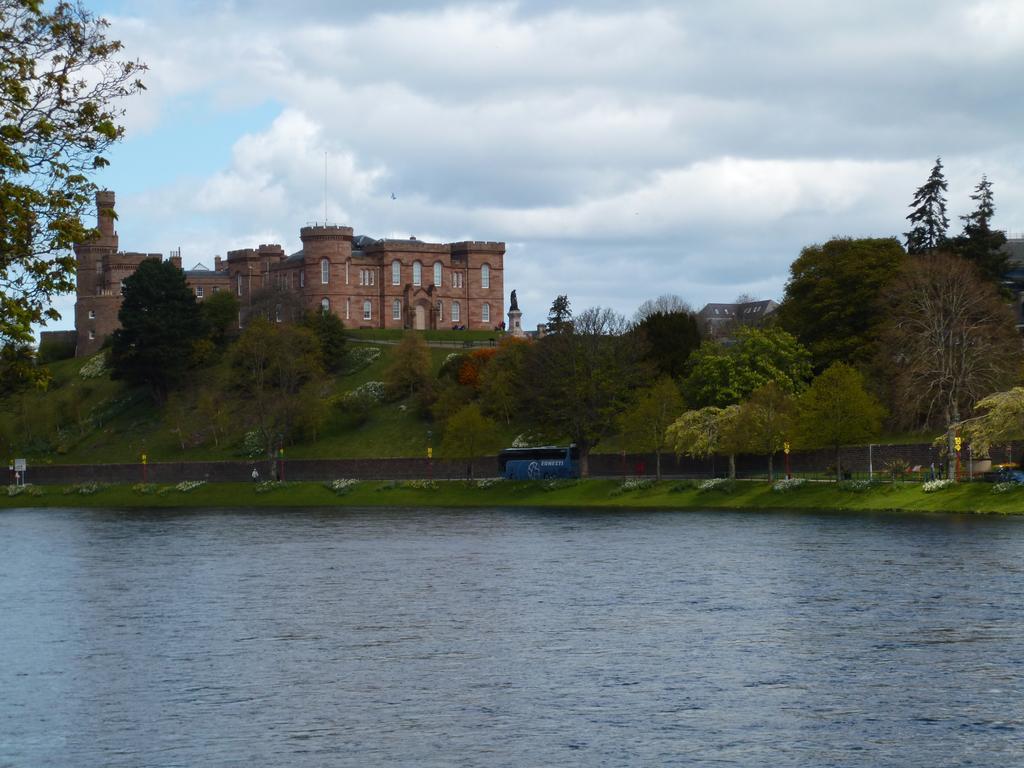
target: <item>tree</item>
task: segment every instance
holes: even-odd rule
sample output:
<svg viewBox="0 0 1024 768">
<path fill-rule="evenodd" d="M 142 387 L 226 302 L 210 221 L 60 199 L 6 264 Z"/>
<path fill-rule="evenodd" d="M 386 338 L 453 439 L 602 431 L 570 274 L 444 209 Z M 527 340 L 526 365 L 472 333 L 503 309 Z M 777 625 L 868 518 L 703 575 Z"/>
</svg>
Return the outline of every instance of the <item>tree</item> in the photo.
<svg viewBox="0 0 1024 768">
<path fill-rule="evenodd" d="M 729 345 L 707 339 L 691 356 L 689 364 L 690 372 L 684 382 L 683 390 L 688 402 L 695 407 L 710 405 L 725 406 L 742 402 L 757 388 L 771 381 L 776 381 L 785 392 L 794 393 L 801 391 L 811 373 L 809 353 L 791 334 L 777 327 L 759 328 L 742 326 L 737 331 L 736 343 Z"/>
<path fill-rule="evenodd" d="M 1021 343 L 1011 310 L 1000 298 L 995 287 L 981 276 L 976 267 L 958 256 L 937 253 L 927 260 L 911 259 L 885 294 L 890 318 L 883 336 L 881 367 L 890 383 L 893 410 L 901 414 L 904 425 L 943 426 L 948 434 L 950 463 L 955 452 L 952 445 L 957 424 L 970 413 L 975 403 L 988 394 L 1008 388 L 1016 379 L 1021 359 Z"/>
<path fill-rule="evenodd" d="M 642 363 L 643 350 L 627 332 L 628 326 L 623 317 L 608 309 L 592 308 L 583 312 L 558 333 L 546 336 L 530 347 L 525 360 L 523 375 L 523 414 L 541 435 L 557 440 L 569 437 L 579 448 L 581 474 L 587 476 L 589 453 L 615 426 L 618 414 L 623 409 L 636 382 L 642 380 L 646 372 Z"/>
<path fill-rule="evenodd" d="M 293 439 L 296 430 L 309 429 L 308 405 L 310 392 L 319 389 L 323 373 L 318 338 L 308 328 L 290 324 L 279 326 L 257 317 L 245 330 L 231 350 L 232 387 L 247 398 L 247 405 L 269 458 L 274 456 L 277 448 Z"/>
<path fill-rule="evenodd" d="M 834 449 L 837 480 L 841 480 L 843 476 L 840 450 L 842 446 L 858 443 L 876 436 L 881 428 L 881 421 L 884 410 L 874 397 L 865 390 L 863 376 L 855 369 L 841 362 L 833 364 L 814 380 L 798 400 L 797 435 L 801 444 L 810 447 L 825 447 Z"/>
<path fill-rule="evenodd" d="M 701 340 L 699 324 L 695 315 L 686 311 L 679 311 L 668 313 L 656 311 L 647 315 L 635 327 L 634 332 L 642 337 L 646 343 L 648 361 L 654 365 L 660 373 L 677 379 L 684 374 L 690 355 L 700 346 Z"/>
<path fill-rule="evenodd" d="M 964 424 L 963 430 L 970 444 L 975 457 L 987 455 L 992 445 L 1005 444 L 1024 437 L 1024 387 L 1014 387 L 1007 391 L 993 393 L 977 402 L 975 409 L 983 414 Z"/>
<path fill-rule="evenodd" d="M 895 277 L 906 258 L 905 250 L 895 238 L 859 239 L 835 238 L 823 244 L 806 246 L 790 267 L 790 275 L 782 302 L 775 314 L 780 326 L 795 336 L 810 351 L 814 369 L 819 372 L 838 361 L 861 364 L 872 360 L 877 352 L 877 343 L 884 315 L 879 299 L 880 293 Z"/>
<path fill-rule="evenodd" d="M 667 440 L 677 455 L 686 455 L 692 458 L 702 459 L 721 454 L 727 455 L 729 460 L 729 479 L 735 479 L 735 455 L 742 450 L 742 424 L 740 420 L 740 406 L 731 405 L 724 408 L 710 406 L 685 412 L 667 428 Z"/>
<path fill-rule="evenodd" d="M 149 385 L 156 402 L 163 402 L 168 392 L 180 385 L 193 364 L 195 344 L 207 334 L 192 290 L 187 286 L 184 273 L 170 262 L 157 259 L 145 259 L 132 275 L 125 278 L 123 298 L 118 317 L 121 327 L 112 334 L 111 361 L 114 377 L 133 383 Z"/>
<path fill-rule="evenodd" d="M 500 449 L 501 445 L 500 437 L 494 422 L 483 415 L 478 404 L 472 403 L 463 407 L 449 418 L 446 425 L 441 446 L 441 453 L 445 456 L 469 461 L 469 476 L 472 477 L 472 460 Z"/>
<path fill-rule="evenodd" d="M 674 294 L 664 294 L 654 299 L 645 300 L 638 308 L 634 314 L 633 321 L 634 325 L 640 325 L 651 315 L 659 313 L 669 315 L 679 313 L 692 314 L 692 309 L 688 303 L 679 296 Z"/>
<path fill-rule="evenodd" d="M 910 231 L 905 234 L 907 245 L 907 252 L 912 255 L 921 255 L 930 253 L 944 246 L 946 242 L 949 223 L 946 213 L 946 203 L 945 194 L 947 187 L 940 156 L 937 160 L 926 183 L 916 190 L 911 206 L 911 213 L 906 217 L 911 225 Z"/>
<path fill-rule="evenodd" d="M 662 376 L 650 387 L 639 392 L 637 399 L 633 406 L 619 416 L 619 428 L 625 449 L 638 452 L 653 452 L 656 456 L 656 479 L 662 480 L 661 459 L 663 451 L 669 447 L 667 429 L 684 409 L 685 405 L 676 383 L 670 377 Z"/>
<path fill-rule="evenodd" d="M 60 2 L 48 7 L 37 0 L 0 0 L 0 237 L 0 344 L 32 341 L 31 325 L 60 318 L 50 304 L 53 295 L 74 290 L 75 260 L 68 250 L 73 243 L 86 241 L 96 232 L 83 225 L 82 218 L 93 202 L 96 187 L 91 179 L 96 170 L 109 164 L 104 154 L 124 134 L 117 122 L 123 115 L 122 99 L 144 88 L 138 77 L 145 65 L 120 59 L 121 42 L 106 39 L 107 22 L 92 15 L 79 3 Z"/>
<path fill-rule="evenodd" d="M 27 344 L 15 343 L 8 343 L 0 347 L 0 400 L 29 388 L 46 389 L 51 379 L 48 369 L 38 367 L 35 352 L 32 347 Z"/>
<path fill-rule="evenodd" d="M 399 399 L 424 393 L 429 390 L 431 368 L 429 351 L 422 335 L 414 332 L 407 332 L 395 350 L 392 361 L 384 373 L 384 384 L 390 398 Z"/>
<path fill-rule="evenodd" d="M 521 375 L 530 342 L 511 336 L 506 336 L 501 341 L 494 356 L 484 370 L 480 384 L 481 401 L 485 412 L 503 420 L 506 425 L 511 424 L 513 415 L 519 406 L 521 391 Z"/>
<path fill-rule="evenodd" d="M 783 449 L 784 444 L 792 429 L 795 407 L 793 395 L 783 390 L 776 382 L 771 381 L 755 390 L 747 401 L 741 405 L 739 419 L 746 438 L 746 447 L 750 452 L 768 456 L 768 478 L 770 483 L 774 478 L 773 467 L 774 454 Z"/>
<path fill-rule="evenodd" d="M 555 298 L 549 311 L 547 322 L 547 332 L 551 334 L 563 333 L 570 329 L 572 321 L 572 313 L 569 298 L 565 295 L 560 295 Z"/>
<path fill-rule="evenodd" d="M 345 363 L 345 347 L 346 341 L 344 325 L 340 318 L 333 313 L 321 310 L 304 313 L 302 324 L 311 330 L 317 336 L 320 346 L 323 366 L 326 371 L 333 373 L 341 371 Z"/>
<path fill-rule="evenodd" d="M 954 247 L 957 253 L 976 265 L 984 277 L 996 284 L 1000 283 L 1008 268 L 1008 256 L 1003 249 L 1006 242 L 1005 232 L 990 229 L 995 210 L 991 183 L 984 174 L 970 198 L 976 202 L 975 211 L 961 217 L 963 224 L 963 231 L 954 241 Z"/>
<path fill-rule="evenodd" d="M 210 335 L 211 340 L 217 347 L 223 347 L 229 335 L 237 330 L 239 322 L 240 303 L 233 293 L 227 290 L 215 292 L 199 304 L 201 315 Z"/>
</svg>

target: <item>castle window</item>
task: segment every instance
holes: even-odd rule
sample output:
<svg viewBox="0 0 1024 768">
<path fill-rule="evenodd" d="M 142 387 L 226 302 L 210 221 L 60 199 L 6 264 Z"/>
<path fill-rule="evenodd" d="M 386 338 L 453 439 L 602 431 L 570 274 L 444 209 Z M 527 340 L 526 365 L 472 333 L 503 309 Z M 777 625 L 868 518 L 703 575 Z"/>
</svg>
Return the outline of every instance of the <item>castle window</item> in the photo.
<svg viewBox="0 0 1024 768">
<path fill-rule="evenodd" d="M 442 283 L 442 265 L 440 262 L 436 262 L 433 267 L 433 281 L 435 286 L 441 287 Z"/>
<path fill-rule="evenodd" d="M 242 276 L 240 272 L 236 276 L 236 291 L 238 296 L 242 296 Z"/>
<path fill-rule="evenodd" d="M 119 284 L 120 288 L 120 292 L 123 296 L 125 289 L 124 280 L 122 279 Z"/>
<path fill-rule="evenodd" d="M 392 307 L 392 320 L 401 320 L 401 303 L 399 299 L 394 299 Z"/>
<path fill-rule="evenodd" d="M 90 340 L 94 340 L 96 336 L 95 335 L 95 331 L 91 329 L 89 331 L 89 338 Z"/>
<path fill-rule="evenodd" d="M 489 289 L 490 277 L 490 272 L 489 265 L 483 264 L 481 267 L 481 289 Z"/>
<path fill-rule="evenodd" d="M 275 319 L 277 323 L 281 323 L 281 305 L 277 304 L 275 308 Z"/>
<path fill-rule="evenodd" d="M 439 323 L 443 321 L 443 302 L 439 300 L 437 303 L 437 320 Z"/>
<path fill-rule="evenodd" d="M 487 302 L 482 305 L 482 314 L 481 318 L 484 323 L 490 323 L 490 306 Z"/>
<path fill-rule="evenodd" d="M 400 285 L 401 279 L 401 267 L 400 262 L 396 260 L 392 262 L 391 267 L 391 279 L 392 285 Z"/>
<path fill-rule="evenodd" d="M 372 306 L 370 301 L 366 300 L 363 304 L 363 320 L 370 320 L 372 313 Z"/>
<path fill-rule="evenodd" d="M 218 292 L 219 291 L 219 287 L 217 286 L 213 286 L 212 291 L 214 294 Z"/>
<path fill-rule="evenodd" d="M 453 272 L 452 277 L 453 283 L 453 287 L 458 288 L 462 288 L 464 284 L 464 276 L 462 272 Z"/>
<path fill-rule="evenodd" d="M 327 313 L 330 311 L 330 302 L 328 298 L 324 297 L 321 302 L 321 306 L 322 312 Z"/>
<path fill-rule="evenodd" d="M 346 297 L 345 304 L 345 319 L 348 320 L 350 319 L 350 299 Z"/>
<path fill-rule="evenodd" d="M 422 285 L 422 264 L 418 261 L 413 261 L 413 285 L 418 286 Z"/>
<path fill-rule="evenodd" d="M 304 288 L 304 274 L 305 274 L 304 270 L 303 270 L 299 272 L 299 286 L 300 288 Z"/>
<path fill-rule="evenodd" d="M 91 319 L 95 319 L 96 315 L 95 310 L 89 310 L 88 313 L 88 318 Z"/>
<path fill-rule="evenodd" d="M 460 303 L 456 301 L 452 303 L 451 308 L 451 318 L 450 318 L 453 323 L 456 323 L 460 321 Z"/>
<path fill-rule="evenodd" d="M 349 279 L 349 275 L 350 261 L 345 261 L 345 284 L 348 285 L 350 280 Z"/>
<path fill-rule="evenodd" d="M 204 290 L 202 286 L 196 286 L 195 290 L 195 294 L 197 298 L 201 299 L 204 295 Z"/>
<path fill-rule="evenodd" d="M 321 284 L 329 284 L 329 273 L 330 265 L 328 259 L 322 259 L 320 264 L 321 268 Z"/>
</svg>

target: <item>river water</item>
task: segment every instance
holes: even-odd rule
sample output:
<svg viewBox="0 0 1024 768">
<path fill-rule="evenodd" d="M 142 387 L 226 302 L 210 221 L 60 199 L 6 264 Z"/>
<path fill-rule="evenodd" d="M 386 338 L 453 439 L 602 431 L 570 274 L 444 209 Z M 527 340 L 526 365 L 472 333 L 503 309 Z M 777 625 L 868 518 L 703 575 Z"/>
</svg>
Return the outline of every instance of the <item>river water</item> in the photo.
<svg viewBox="0 0 1024 768">
<path fill-rule="evenodd" d="M 1005 766 L 1024 765 L 1024 519 L 717 512 L 600 513 L 487 510 L 449 512 L 399 510 L 146 512 L 79 510 L 0 510 L 0 766 L 549 766 L 686 765 L 791 766 Z"/>
</svg>

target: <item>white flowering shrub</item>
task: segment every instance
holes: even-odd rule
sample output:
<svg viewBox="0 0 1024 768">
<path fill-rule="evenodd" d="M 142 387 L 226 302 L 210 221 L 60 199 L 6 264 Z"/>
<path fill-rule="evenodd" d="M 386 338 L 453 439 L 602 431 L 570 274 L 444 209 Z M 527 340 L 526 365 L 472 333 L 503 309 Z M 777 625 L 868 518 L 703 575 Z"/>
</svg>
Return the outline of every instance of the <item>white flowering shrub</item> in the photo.
<svg viewBox="0 0 1024 768">
<path fill-rule="evenodd" d="M 878 486 L 879 482 L 874 480 L 862 479 L 856 480 L 845 480 L 838 483 L 837 486 L 840 490 L 855 492 L 865 492 Z"/>
<path fill-rule="evenodd" d="M 454 352 L 447 355 L 444 360 L 441 367 L 446 366 L 463 356 L 463 353 L 459 352 Z"/>
<path fill-rule="evenodd" d="M 343 402 L 347 404 L 357 400 L 379 403 L 383 402 L 385 397 L 385 386 L 383 381 L 368 381 L 355 389 L 345 393 L 343 397 Z"/>
<path fill-rule="evenodd" d="M 409 480 L 402 483 L 402 487 L 405 488 L 421 490 L 438 490 L 438 484 L 432 480 Z"/>
<path fill-rule="evenodd" d="M 731 493 L 735 488 L 735 481 L 725 478 L 715 478 L 703 481 L 698 486 L 698 492 L 716 492 Z"/>
<path fill-rule="evenodd" d="M 255 492 L 259 494 L 271 492 L 282 488 L 287 484 L 283 481 L 268 480 L 256 483 Z"/>
<path fill-rule="evenodd" d="M 532 435 L 528 433 L 524 433 L 516 436 L 512 443 L 512 448 L 523 448 L 534 447 L 536 443 L 536 438 Z"/>
<path fill-rule="evenodd" d="M 1021 486 L 1014 482 L 1000 482 L 993 485 L 992 490 L 993 493 L 1000 494 L 1008 493 Z"/>
<path fill-rule="evenodd" d="M 41 488 L 28 484 L 23 485 L 7 485 L 7 497 L 14 497 L 24 495 L 38 497 L 43 495 L 43 491 Z"/>
<path fill-rule="evenodd" d="M 96 482 L 90 482 L 70 486 L 64 489 L 63 493 L 66 495 L 76 494 L 83 495 L 91 495 L 96 493 L 106 485 Z"/>
<path fill-rule="evenodd" d="M 476 488 L 481 489 L 485 489 L 490 488 L 502 481 L 497 478 L 486 478 L 476 480 L 474 484 Z"/>
<path fill-rule="evenodd" d="M 240 451 L 241 455 L 251 458 L 261 457 L 265 449 L 262 436 L 259 430 L 252 430 L 245 433 Z"/>
<path fill-rule="evenodd" d="M 579 482 L 575 479 L 550 479 L 540 484 L 543 491 L 554 491 L 575 486 Z"/>
<path fill-rule="evenodd" d="M 781 493 L 793 491 L 805 485 L 807 481 L 805 478 L 784 478 L 774 482 L 772 486 L 772 491 Z"/>
<path fill-rule="evenodd" d="M 206 481 L 202 480 L 193 480 L 189 481 L 183 481 L 174 486 L 174 490 L 187 493 L 205 484 Z"/>
<path fill-rule="evenodd" d="M 132 486 L 133 492 L 145 495 L 150 495 L 158 491 L 158 487 L 156 484 L 144 483 L 138 483 Z"/>
<path fill-rule="evenodd" d="M 347 361 L 346 372 L 349 374 L 355 373 L 371 365 L 379 359 L 382 353 L 381 348 L 376 346 L 354 345 L 349 345 L 347 353 Z"/>
<path fill-rule="evenodd" d="M 922 488 L 923 492 L 928 493 L 937 492 L 948 488 L 954 486 L 954 480 L 950 478 L 928 481 L 922 484 Z"/>
<path fill-rule="evenodd" d="M 106 372 L 106 368 L 105 353 L 101 352 L 93 356 L 86 361 L 79 370 L 79 376 L 84 379 L 91 379 L 103 376 Z"/>
<path fill-rule="evenodd" d="M 624 493 L 635 491 L 648 489 L 654 486 L 655 480 L 651 478 L 631 478 L 622 482 L 618 487 L 613 490 L 611 495 L 620 495 Z"/>
<path fill-rule="evenodd" d="M 337 479 L 325 484 L 327 487 L 339 496 L 344 495 L 352 491 L 359 483 L 359 481 L 354 479 Z"/>
</svg>

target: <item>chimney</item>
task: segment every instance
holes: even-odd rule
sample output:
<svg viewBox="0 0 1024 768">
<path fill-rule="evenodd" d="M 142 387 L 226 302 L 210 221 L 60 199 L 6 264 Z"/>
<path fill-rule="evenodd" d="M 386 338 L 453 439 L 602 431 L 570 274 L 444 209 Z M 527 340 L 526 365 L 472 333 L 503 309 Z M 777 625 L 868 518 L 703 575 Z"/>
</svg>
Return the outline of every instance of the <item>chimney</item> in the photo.
<svg viewBox="0 0 1024 768">
<path fill-rule="evenodd" d="M 115 195 L 114 191 L 104 190 L 96 192 L 97 220 L 97 225 L 102 237 L 106 238 L 113 237 L 115 233 L 114 228 L 114 217 Z"/>
<path fill-rule="evenodd" d="M 220 272 L 223 268 L 222 259 L 220 255 L 216 255 L 214 261 L 215 266 L 214 269 L 215 272 Z"/>
</svg>

